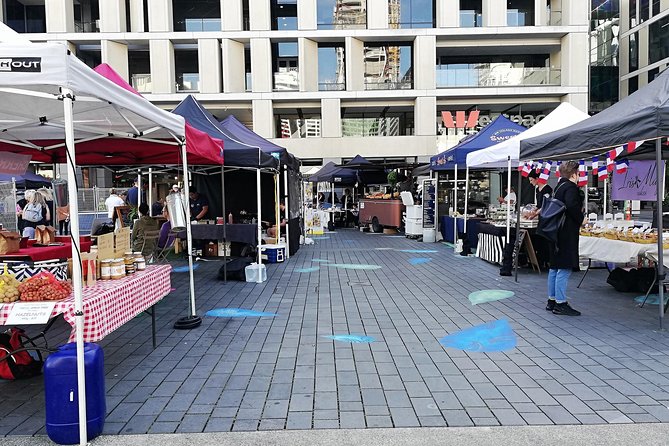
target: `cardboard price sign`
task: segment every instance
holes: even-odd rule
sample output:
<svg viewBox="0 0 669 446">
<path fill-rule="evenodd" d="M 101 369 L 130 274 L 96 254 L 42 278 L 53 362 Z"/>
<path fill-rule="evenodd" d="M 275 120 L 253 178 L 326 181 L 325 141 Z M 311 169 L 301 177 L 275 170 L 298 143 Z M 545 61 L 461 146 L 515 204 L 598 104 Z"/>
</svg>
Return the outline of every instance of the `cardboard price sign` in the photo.
<svg viewBox="0 0 669 446">
<path fill-rule="evenodd" d="M 97 237 L 98 258 L 102 260 L 109 259 L 113 258 L 115 254 L 114 241 L 114 234 L 112 233 L 101 235 Z"/>
<path fill-rule="evenodd" d="M 47 323 L 57 302 L 20 302 L 14 304 L 5 323 L 7 325 L 40 324 Z"/>
<path fill-rule="evenodd" d="M 125 253 L 131 251 L 130 245 L 131 237 L 131 232 L 130 228 L 125 227 L 121 228 L 115 232 L 115 246 L 114 251 L 117 258 L 123 257 Z"/>
</svg>

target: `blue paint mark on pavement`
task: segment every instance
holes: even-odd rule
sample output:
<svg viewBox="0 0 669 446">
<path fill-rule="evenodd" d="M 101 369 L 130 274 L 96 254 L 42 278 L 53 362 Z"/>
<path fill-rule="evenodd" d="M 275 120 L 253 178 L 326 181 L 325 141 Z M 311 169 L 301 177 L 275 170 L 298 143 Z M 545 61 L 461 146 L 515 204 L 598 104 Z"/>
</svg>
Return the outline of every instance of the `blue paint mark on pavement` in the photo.
<svg viewBox="0 0 669 446">
<path fill-rule="evenodd" d="M 409 261 L 410 264 L 415 265 L 423 264 L 431 262 L 432 259 L 430 258 L 410 258 Z"/>
<path fill-rule="evenodd" d="M 352 335 L 331 335 L 329 336 L 323 336 L 326 338 L 341 342 L 360 343 L 372 343 L 376 339 L 370 336 Z"/>
<path fill-rule="evenodd" d="M 645 303 L 651 305 L 658 305 L 659 303 L 659 295 L 657 294 L 649 294 L 647 299 Z M 635 302 L 640 304 L 644 303 L 645 295 L 635 297 Z M 665 294 L 664 297 L 665 305 L 669 300 L 669 295 Z"/>
<path fill-rule="evenodd" d="M 327 264 L 328 267 L 333 267 L 342 269 L 361 270 L 375 270 L 380 269 L 383 267 L 378 265 L 360 264 Z"/>
<path fill-rule="evenodd" d="M 205 316 L 218 317 L 238 318 L 251 317 L 273 317 L 278 315 L 274 313 L 262 312 L 251 310 L 236 308 L 220 308 L 205 312 Z"/>
<path fill-rule="evenodd" d="M 320 270 L 320 267 L 316 266 L 312 267 L 307 267 L 294 270 L 299 273 L 307 273 L 314 272 Z"/>
<path fill-rule="evenodd" d="M 509 350 L 515 347 L 517 343 L 517 338 L 510 325 L 506 320 L 499 320 L 472 327 L 449 335 L 441 339 L 440 342 L 444 347 L 450 347 L 461 350 L 473 352 L 493 352 Z"/>
<path fill-rule="evenodd" d="M 474 305 L 505 299 L 514 296 L 514 292 L 506 290 L 480 290 L 469 294 L 469 299 L 473 306 Z"/>
<path fill-rule="evenodd" d="M 183 266 L 174 267 L 172 270 L 172 271 L 177 273 L 188 272 L 189 270 L 189 266 L 187 265 L 185 265 Z M 200 265 L 196 263 L 197 264 L 193 264 L 193 270 L 196 270 Z"/>
<path fill-rule="evenodd" d="M 330 260 L 320 259 L 312 259 L 312 262 L 324 263 L 328 263 L 329 261 Z"/>
</svg>

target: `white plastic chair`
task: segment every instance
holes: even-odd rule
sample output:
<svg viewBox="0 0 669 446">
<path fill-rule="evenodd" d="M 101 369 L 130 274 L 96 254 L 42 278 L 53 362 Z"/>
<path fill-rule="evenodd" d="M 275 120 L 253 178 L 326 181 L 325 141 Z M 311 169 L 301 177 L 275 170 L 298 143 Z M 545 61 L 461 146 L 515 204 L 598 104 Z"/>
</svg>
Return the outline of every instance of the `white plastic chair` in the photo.
<svg viewBox="0 0 669 446">
<path fill-rule="evenodd" d="M 619 220 L 624 220 L 624 214 L 620 212 L 619 212 L 614 215 L 614 220 L 618 221 Z"/>
</svg>

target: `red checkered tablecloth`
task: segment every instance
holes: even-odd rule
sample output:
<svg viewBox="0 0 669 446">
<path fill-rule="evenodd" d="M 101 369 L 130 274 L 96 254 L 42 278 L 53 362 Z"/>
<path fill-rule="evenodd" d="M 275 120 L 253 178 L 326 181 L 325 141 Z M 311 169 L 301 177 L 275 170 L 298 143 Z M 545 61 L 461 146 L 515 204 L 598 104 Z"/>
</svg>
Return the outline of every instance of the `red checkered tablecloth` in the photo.
<svg viewBox="0 0 669 446">
<path fill-rule="evenodd" d="M 149 308 L 170 293 L 171 287 L 170 275 L 171 271 L 171 265 L 151 265 L 144 271 L 133 274 L 122 279 L 98 281 L 95 285 L 83 288 L 84 336 L 84 342 L 97 342 L 143 311 Z M 57 302 L 52 313 L 51 318 L 63 313 L 65 319 L 72 327 L 69 342 L 75 342 L 75 336 L 74 295 Z M 9 304 L 0 304 L 0 326 L 4 325 L 13 306 L 21 302 Z"/>
</svg>

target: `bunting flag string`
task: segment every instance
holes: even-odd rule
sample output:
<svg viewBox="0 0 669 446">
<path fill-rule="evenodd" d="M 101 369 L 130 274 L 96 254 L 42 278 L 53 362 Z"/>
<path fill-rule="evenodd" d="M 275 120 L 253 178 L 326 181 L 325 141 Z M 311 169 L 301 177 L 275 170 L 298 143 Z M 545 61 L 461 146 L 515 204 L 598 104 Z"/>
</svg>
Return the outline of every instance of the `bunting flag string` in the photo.
<svg viewBox="0 0 669 446">
<path fill-rule="evenodd" d="M 578 177 L 578 181 L 577 185 L 580 187 L 587 185 L 587 172 L 586 168 L 585 163 L 582 159 L 580 162 L 579 160 Z"/>
<path fill-rule="evenodd" d="M 609 157 L 612 161 L 614 160 L 625 150 L 624 146 L 620 146 L 613 149 L 608 152 L 608 159 Z"/>
<path fill-rule="evenodd" d="M 629 167 L 629 163 L 627 159 L 623 159 L 616 161 L 616 173 L 621 174 L 625 173 Z"/>
<path fill-rule="evenodd" d="M 601 181 L 608 179 L 608 171 L 606 166 L 600 166 L 598 172 L 598 180 Z"/>
<path fill-rule="evenodd" d="M 540 173 L 543 165 L 543 160 L 540 159 L 536 164 L 535 168 L 535 172 L 538 174 Z"/>
<path fill-rule="evenodd" d="M 543 169 L 537 181 L 540 184 L 545 184 L 549 181 L 550 172 L 552 164 L 549 160 L 545 164 Z"/>
<path fill-rule="evenodd" d="M 559 160 L 557 163 L 556 170 L 556 172 L 555 173 L 557 178 L 559 178 L 561 177 L 560 170 L 559 171 L 561 163 Z"/>
<path fill-rule="evenodd" d="M 613 172 L 615 165 L 614 161 L 607 154 L 606 163 L 606 170 L 609 172 Z"/>
<path fill-rule="evenodd" d="M 598 171 L 599 164 L 598 157 L 596 156 L 592 158 L 592 171 L 594 175 L 597 175 Z"/>
<path fill-rule="evenodd" d="M 524 177 L 528 177 L 528 176 L 532 169 L 531 164 L 532 162 L 530 161 L 525 163 L 522 169 L 521 174 Z"/>
</svg>

